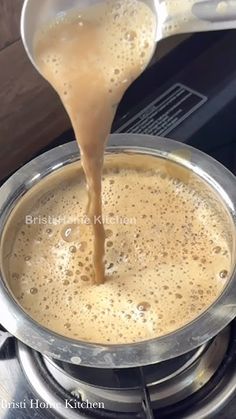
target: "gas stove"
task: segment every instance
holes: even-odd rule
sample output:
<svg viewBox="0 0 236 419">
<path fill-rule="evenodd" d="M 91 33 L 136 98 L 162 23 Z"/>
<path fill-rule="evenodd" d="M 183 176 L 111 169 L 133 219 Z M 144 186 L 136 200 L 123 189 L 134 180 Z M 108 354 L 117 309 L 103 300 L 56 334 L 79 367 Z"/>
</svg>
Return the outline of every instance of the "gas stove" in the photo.
<svg viewBox="0 0 236 419">
<path fill-rule="evenodd" d="M 236 409 L 236 372 L 235 368 L 236 356 L 236 323 L 235 321 L 215 337 L 212 341 L 189 353 L 162 363 L 138 368 L 124 369 L 101 369 L 78 366 L 61 362 L 42 355 L 17 341 L 6 332 L 1 331 L 0 363 L 1 368 L 0 405 L 0 416 L 7 419 L 24 418 L 63 418 L 67 419 L 86 418 L 121 418 L 125 419 L 140 418 L 170 418 L 183 419 L 234 418 Z"/>
<path fill-rule="evenodd" d="M 236 417 L 236 319 L 209 343 L 187 354 L 159 364 L 136 368 L 116 370 L 91 368 L 68 364 L 43 356 L 18 341 L 0 327 L 0 417 L 5 419 L 52 418 L 122 418 L 126 419 L 138 418 L 201 419 L 229 419 Z M 208 153 L 220 161 L 236 174 L 235 110 L 236 106 L 236 56 L 234 49 L 236 42 L 236 31 L 228 31 L 194 35 L 179 43 L 146 71 L 129 90 L 119 108 L 113 127 L 113 132 L 133 132 L 165 136 L 187 143 Z M 72 131 L 63 134 L 60 138 L 53 141 L 50 148 L 74 139 Z"/>
</svg>

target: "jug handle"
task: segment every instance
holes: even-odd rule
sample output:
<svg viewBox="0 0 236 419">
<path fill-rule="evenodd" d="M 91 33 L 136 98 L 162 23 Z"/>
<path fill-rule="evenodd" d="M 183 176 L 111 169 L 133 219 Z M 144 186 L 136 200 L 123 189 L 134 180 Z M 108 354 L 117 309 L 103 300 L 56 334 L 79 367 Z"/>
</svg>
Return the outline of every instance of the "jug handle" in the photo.
<svg viewBox="0 0 236 419">
<path fill-rule="evenodd" d="M 236 28 L 236 0 L 191 0 L 193 1 L 185 0 L 162 0 L 157 2 L 156 9 L 158 25 L 157 26 L 157 36 L 156 40 L 159 41 L 159 40 L 175 34 L 199 32 L 206 31 L 230 29 Z"/>
</svg>

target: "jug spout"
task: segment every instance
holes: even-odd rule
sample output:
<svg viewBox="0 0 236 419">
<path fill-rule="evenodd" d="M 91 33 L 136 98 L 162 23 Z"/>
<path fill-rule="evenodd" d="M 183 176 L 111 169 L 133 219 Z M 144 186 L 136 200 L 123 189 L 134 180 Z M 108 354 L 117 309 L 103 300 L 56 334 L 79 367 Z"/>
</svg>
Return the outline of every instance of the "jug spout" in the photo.
<svg viewBox="0 0 236 419">
<path fill-rule="evenodd" d="M 156 10 L 158 23 L 156 41 L 158 41 L 169 36 L 176 34 L 197 32 L 218 30 L 231 29 L 236 28 L 236 0 L 160 0 L 156 0 Z"/>
</svg>

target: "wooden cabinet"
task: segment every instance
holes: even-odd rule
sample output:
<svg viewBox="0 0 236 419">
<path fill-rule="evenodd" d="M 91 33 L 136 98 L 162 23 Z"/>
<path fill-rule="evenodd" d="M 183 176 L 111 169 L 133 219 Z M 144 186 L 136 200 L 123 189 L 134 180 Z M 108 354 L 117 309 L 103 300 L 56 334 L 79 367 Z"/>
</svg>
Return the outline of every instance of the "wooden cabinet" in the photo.
<svg viewBox="0 0 236 419">
<path fill-rule="evenodd" d="M 70 127 L 70 123 L 59 99 L 51 87 L 43 79 L 32 66 L 24 50 L 20 37 L 20 16 L 23 0 L 0 0 L 0 181 L 27 161 L 59 135 Z"/>
<path fill-rule="evenodd" d="M 23 0 L 0 0 L 0 50 L 6 47 L 20 38 L 20 23 L 19 19 L 21 8 L 22 8 Z"/>
</svg>

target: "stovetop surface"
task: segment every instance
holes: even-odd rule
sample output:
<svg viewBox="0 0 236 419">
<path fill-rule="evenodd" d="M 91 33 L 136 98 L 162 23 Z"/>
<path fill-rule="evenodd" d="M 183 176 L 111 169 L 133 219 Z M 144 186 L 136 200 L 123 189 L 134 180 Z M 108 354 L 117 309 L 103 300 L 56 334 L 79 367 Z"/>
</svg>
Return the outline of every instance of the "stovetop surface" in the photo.
<svg viewBox="0 0 236 419">
<path fill-rule="evenodd" d="M 208 153 L 228 167 L 232 172 L 236 174 L 236 127 L 235 123 L 236 101 L 236 56 L 235 52 L 236 38 L 236 31 L 194 35 L 145 72 L 131 88 L 121 104 L 112 131 L 145 133 L 166 136 L 192 145 Z M 16 355 L 16 340 L 10 336 L 0 351 L 0 417 L 5 419 L 52 418 L 59 417 L 51 410 L 39 405 L 41 401 L 33 391 L 22 372 L 21 367 Z M 214 419 L 236 419 L 236 394 L 232 401 L 216 415 Z M 74 138 L 73 133 L 69 131 L 52 143 L 52 147 Z M 4 401 L 16 403 L 5 410 Z M 169 419 L 175 419 L 185 417 L 169 415 Z M 6 338 L 0 334 L 0 342 Z M 144 417 L 140 412 L 136 417 Z"/>
</svg>

